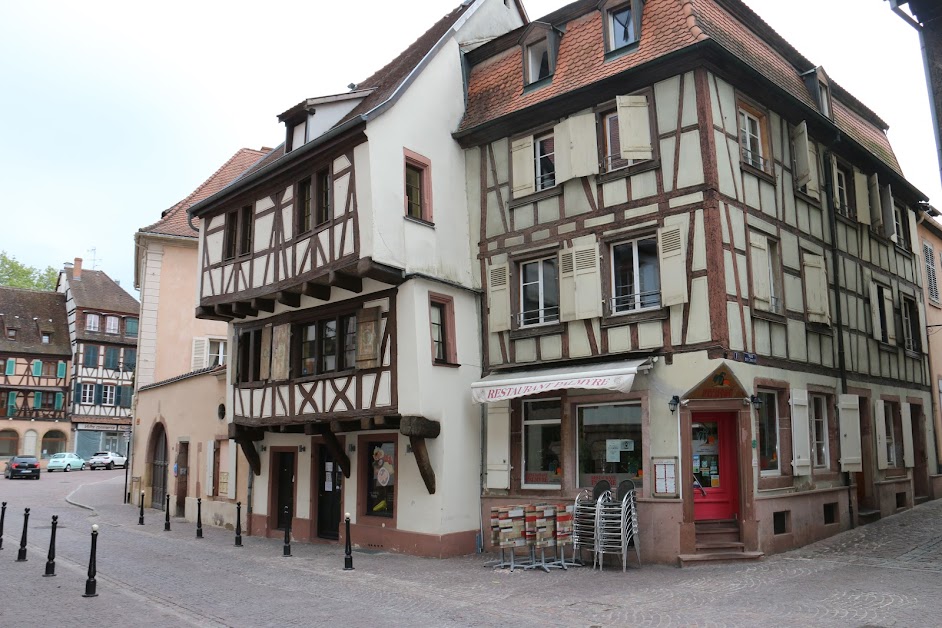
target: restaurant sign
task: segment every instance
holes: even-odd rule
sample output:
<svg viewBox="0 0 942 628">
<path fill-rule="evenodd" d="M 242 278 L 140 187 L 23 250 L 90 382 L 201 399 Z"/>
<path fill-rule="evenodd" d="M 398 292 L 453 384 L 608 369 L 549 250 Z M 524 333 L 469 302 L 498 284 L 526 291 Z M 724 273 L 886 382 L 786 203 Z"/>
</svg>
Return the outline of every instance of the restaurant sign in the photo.
<svg viewBox="0 0 942 628">
<path fill-rule="evenodd" d="M 76 427 L 77 430 L 84 431 L 116 432 L 131 432 L 131 426 L 127 425 L 97 424 L 79 423 Z"/>
<path fill-rule="evenodd" d="M 631 390 L 634 378 L 634 373 L 628 374 L 610 375 L 591 377 L 577 377 L 530 383 L 509 383 L 480 386 L 472 389 L 473 400 L 479 403 L 485 403 L 511 399 L 552 391 L 575 388 L 582 389 L 600 389 L 627 392 Z"/>
</svg>

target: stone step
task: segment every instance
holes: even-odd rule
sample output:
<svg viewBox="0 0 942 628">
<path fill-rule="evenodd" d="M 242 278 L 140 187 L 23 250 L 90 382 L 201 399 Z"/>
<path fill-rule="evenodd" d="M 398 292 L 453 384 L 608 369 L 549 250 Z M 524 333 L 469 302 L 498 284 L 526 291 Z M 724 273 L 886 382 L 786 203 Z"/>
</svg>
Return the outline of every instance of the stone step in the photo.
<svg viewBox="0 0 942 628">
<path fill-rule="evenodd" d="M 928 502 L 931 498 L 927 495 L 923 495 L 921 496 L 915 496 L 914 499 L 914 503 L 915 505 L 919 505 Z"/>
<path fill-rule="evenodd" d="M 702 542 L 698 541 L 695 546 L 696 553 L 700 554 L 704 553 L 729 551 L 744 552 L 745 546 L 743 542 L 730 540 L 722 541 L 711 540 Z"/>
<path fill-rule="evenodd" d="M 872 523 L 880 519 L 881 517 L 880 511 L 875 509 L 862 509 L 858 511 L 858 523 L 863 525 L 864 524 Z"/>
<path fill-rule="evenodd" d="M 719 552 L 688 554 L 682 554 L 678 556 L 679 564 L 682 567 L 697 564 L 707 564 L 721 562 L 737 562 L 758 560 L 764 557 L 764 552 L 745 551 L 740 552 Z"/>
</svg>

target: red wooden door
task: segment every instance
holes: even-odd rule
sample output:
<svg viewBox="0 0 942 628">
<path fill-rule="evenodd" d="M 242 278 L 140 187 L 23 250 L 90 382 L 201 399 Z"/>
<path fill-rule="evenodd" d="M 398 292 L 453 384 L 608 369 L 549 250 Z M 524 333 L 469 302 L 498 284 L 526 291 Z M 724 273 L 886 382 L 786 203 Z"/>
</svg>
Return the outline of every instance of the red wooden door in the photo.
<svg viewBox="0 0 942 628">
<path fill-rule="evenodd" d="M 693 474 L 696 481 L 693 488 L 695 520 L 733 519 L 738 517 L 740 499 L 738 478 L 739 472 L 737 460 L 736 417 L 735 413 L 698 413 L 693 415 L 691 440 L 693 459 Z"/>
</svg>

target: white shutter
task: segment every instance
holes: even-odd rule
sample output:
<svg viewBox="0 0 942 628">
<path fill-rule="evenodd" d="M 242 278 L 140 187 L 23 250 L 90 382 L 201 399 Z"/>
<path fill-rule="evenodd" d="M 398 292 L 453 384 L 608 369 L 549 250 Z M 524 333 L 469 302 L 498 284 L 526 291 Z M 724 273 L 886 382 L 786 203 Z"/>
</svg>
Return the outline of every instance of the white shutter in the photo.
<svg viewBox="0 0 942 628">
<path fill-rule="evenodd" d="M 883 305 L 879 293 L 877 283 L 871 283 L 870 288 L 870 301 L 871 311 L 872 329 L 873 337 L 879 341 L 882 341 L 882 330 L 880 320 L 880 309 Z"/>
<path fill-rule="evenodd" d="M 508 331 L 511 327 L 510 292 L 510 269 L 508 263 L 488 265 L 488 288 L 489 332 Z"/>
<path fill-rule="evenodd" d="M 882 225 L 883 221 L 883 214 L 881 201 L 879 181 L 877 174 L 872 174 L 868 180 L 868 194 L 871 220 L 873 225 Z"/>
<path fill-rule="evenodd" d="M 917 226 L 919 215 L 918 211 L 912 214 L 909 213 L 909 209 L 905 208 L 902 210 L 906 213 L 907 221 L 910 231 L 910 243 L 912 252 L 918 256 L 919 252 L 919 236 Z M 918 284 L 918 275 L 916 280 Z"/>
<path fill-rule="evenodd" d="M 938 303 L 940 298 L 936 271 L 935 262 L 935 252 L 931 245 L 927 242 L 923 241 L 923 250 L 924 264 L 926 279 L 925 281 L 930 299 Z"/>
<path fill-rule="evenodd" d="M 621 159 L 648 160 L 653 158 L 650 119 L 647 95 L 629 95 L 627 96 L 617 96 L 616 101 L 618 119 Z"/>
<path fill-rule="evenodd" d="M 929 347 L 926 317 L 926 307 L 924 301 L 919 301 L 917 304 L 917 308 L 919 315 L 920 337 L 921 343 L 920 348 L 920 352 L 926 354 L 929 352 Z"/>
<path fill-rule="evenodd" d="M 807 318 L 811 322 L 830 324 L 829 303 L 829 292 L 824 257 L 806 253 L 803 256 L 803 273 L 805 280 Z"/>
<path fill-rule="evenodd" d="M 753 304 L 757 309 L 770 311 L 771 301 L 770 269 L 767 237 L 755 232 L 750 232 L 750 252 L 752 272 Z"/>
<path fill-rule="evenodd" d="M 885 407 L 883 401 L 878 398 L 874 399 L 875 409 L 874 407 L 877 457 L 877 467 L 882 470 L 888 468 L 886 427 L 885 416 Z"/>
<path fill-rule="evenodd" d="M 531 194 L 535 191 L 535 156 L 533 146 L 533 136 L 528 136 L 513 141 L 511 145 L 511 158 L 513 189 L 512 196 L 517 198 Z"/>
<path fill-rule="evenodd" d="M 795 129 L 794 136 L 795 185 L 799 188 L 808 184 L 811 177 L 811 156 L 806 122 L 802 121 Z"/>
<path fill-rule="evenodd" d="M 809 151 L 809 178 L 806 189 L 808 194 L 816 198 L 820 198 L 819 192 L 820 188 L 819 183 L 819 174 L 818 151 L 817 145 L 814 141 L 809 139 L 808 145 Z"/>
<path fill-rule="evenodd" d="M 214 440 L 209 440 L 206 444 L 206 478 L 204 490 L 204 495 L 209 496 L 213 495 L 214 489 L 213 475 L 214 463 Z"/>
<path fill-rule="evenodd" d="M 260 358 L 260 380 L 265 381 L 271 379 L 272 336 L 272 324 L 267 324 L 262 328 Z"/>
<path fill-rule="evenodd" d="M 809 400 L 808 391 L 804 389 L 791 389 L 791 415 L 793 455 L 792 464 L 794 476 L 811 475 L 810 441 L 809 410 Z"/>
<path fill-rule="evenodd" d="M 567 118 L 554 126 L 553 134 L 555 163 L 555 182 L 559 184 L 573 178 L 571 162 L 571 150 L 570 129 Z"/>
<path fill-rule="evenodd" d="M 575 178 L 598 174 L 599 170 L 598 136 L 596 126 L 596 115 L 592 112 L 572 116 L 567 120 L 569 132 L 571 177 Z M 555 150 L 559 150 L 559 143 L 557 139 Z"/>
<path fill-rule="evenodd" d="M 601 278 L 600 272 L 599 247 L 597 243 L 593 245 L 574 247 L 573 251 L 574 263 L 575 303 L 576 315 L 578 319 L 586 319 L 602 316 Z"/>
<path fill-rule="evenodd" d="M 894 217 L 894 201 L 892 193 L 891 186 L 888 184 L 880 187 L 880 201 L 882 210 L 884 235 L 896 243 L 898 239 Z"/>
<path fill-rule="evenodd" d="M 888 288 L 883 289 L 884 301 L 884 306 L 887 328 L 887 342 L 892 345 L 896 345 L 897 336 L 896 335 L 896 321 L 893 298 L 893 291 Z"/>
<path fill-rule="evenodd" d="M 838 401 L 840 440 L 840 463 L 842 472 L 862 472 L 861 436 L 860 431 L 859 399 L 857 395 L 841 394 Z"/>
<path fill-rule="evenodd" d="M 282 381 L 288 379 L 290 375 L 290 324 L 274 325 L 272 332 L 271 349 L 271 360 L 270 379 L 277 381 Z"/>
<path fill-rule="evenodd" d="M 914 454 L 912 424 L 912 405 L 903 401 L 901 405 L 901 417 L 903 456 L 903 463 L 905 467 L 910 468 L 914 467 Z"/>
<path fill-rule="evenodd" d="M 833 203 L 835 210 L 840 211 L 841 206 L 837 183 L 838 167 L 836 156 L 832 153 L 830 156 L 830 164 L 825 165 L 831 169 L 832 193 Z M 851 192 L 850 187 L 851 181 L 845 181 L 845 194 L 848 198 L 847 203 L 849 206 L 849 196 Z"/>
<path fill-rule="evenodd" d="M 195 371 L 206 367 L 208 360 L 207 351 L 208 343 L 206 338 L 201 337 L 197 337 L 192 340 L 191 370 Z"/>
<path fill-rule="evenodd" d="M 686 259 L 686 250 L 683 233 L 681 227 L 677 225 L 658 229 L 659 264 L 662 306 L 671 306 L 688 302 Z"/>
<path fill-rule="evenodd" d="M 564 248 L 558 254 L 559 284 L 559 297 L 560 321 L 565 322 L 577 320 L 575 269 L 574 252 L 573 248 Z"/>
<path fill-rule="evenodd" d="M 510 485 L 510 401 L 502 401 L 489 404 L 487 408 L 487 450 L 486 489 L 508 489 Z"/>
<path fill-rule="evenodd" d="M 237 472 L 237 456 L 238 448 L 235 440 L 229 440 L 227 449 L 228 451 L 228 457 L 227 472 L 228 470 L 227 498 L 232 499 L 236 499 L 236 492 L 237 488 L 236 484 Z"/>
<path fill-rule="evenodd" d="M 872 223 L 867 177 L 861 172 L 854 167 L 854 191 L 856 202 L 856 206 L 857 218 L 860 223 L 868 225 Z"/>
</svg>

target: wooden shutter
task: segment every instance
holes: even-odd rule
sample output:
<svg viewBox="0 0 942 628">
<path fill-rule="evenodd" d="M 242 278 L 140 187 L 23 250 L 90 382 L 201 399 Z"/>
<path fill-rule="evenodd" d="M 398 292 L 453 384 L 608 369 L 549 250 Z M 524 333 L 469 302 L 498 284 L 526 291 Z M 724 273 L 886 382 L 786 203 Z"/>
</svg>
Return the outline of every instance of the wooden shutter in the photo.
<svg viewBox="0 0 942 628">
<path fill-rule="evenodd" d="M 75 382 L 73 390 L 73 403 L 78 405 L 81 401 L 81 397 L 82 383 Z"/>
<path fill-rule="evenodd" d="M 809 172 L 810 174 L 806 189 L 808 194 L 816 198 L 820 198 L 819 172 L 818 153 L 817 145 L 814 141 L 809 139 L 808 145 L 809 153 Z"/>
<path fill-rule="evenodd" d="M 57 367 L 57 378 L 64 378 L 66 375 L 67 365 L 65 361 L 59 361 Z"/>
<path fill-rule="evenodd" d="M 16 414 L 17 400 L 17 391 L 11 391 L 8 393 L 7 404 L 7 416 L 11 417 Z"/>
<path fill-rule="evenodd" d="M 806 121 L 802 121 L 794 130 L 794 152 L 795 172 L 794 174 L 796 187 L 800 188 L 808 184 L 811 178 L 811 172 L 810 168 L 811 158 Z"/>
<path fill-rule="evenodd" d="M 914 452 L 912 427 L 913 423 L 912 418 L 912 405 L 903 401 L 901 405 L 901 418 L 903 458 L 903 465 L 908 468 L 914 467 Z"/>
<path fill-rule="evenodd" d="M 206 480 L 205 484 L 204 495 L 211 496 L 214 494 L 214 466 L 215 462 L 214 457 L 214 441 L 212 440 L 207 441 L 205 446 L 206 450 Z"/>
<path fill-rule="evenodd" d="M 889 184 L 880 187 L 880 200 L 883 218 L 883 223 L 884 235 L 896 243 L 898 239 L 894 217 L 894 201 L 892 193 L 891 186 Z"/>
<path fill-rule="evenodd" d="M 357 311 L 357 329 L 356 368 L 361 369 L 376 368 L 382 364 L 383 356 L 380 355 L 382 339 L 380 332 L 380 322 L 382 314 L 380 307 L 372 307 L 370 308 L 363 308 Z"/>
<path fill-rule="evenodd" d="M 887 340 L 888 344 L 895 345 L 897 340 L 896 329 L 896 321 L 892 290 L 888 288 L 883 289 L 884 302 L 884 306 L 887 328 Z"/>
<path fill-rule="evenodd" d="M 513 183 L 512 196 L 517 198 L 531 194 L 535 191 L 535 156 L 533 146 L 533 136 L 527 136 L 513 141 L 511 145 L 511 157 L 512 179 Z"/>
<path fill-rule="evenodd" d="M 488 287 L 487 292 L 488 296 L 489 326 L 489 332 L 508 331 L 511 327 L 510 288 L 510 269 L 508 263 L 488 265 Z"/>
<path fill-rule="evenodd" d="M 261 333 L 260 366 L 260 380 L 265 381 L 271 379 L 272 347 L 272 324 L 267 324 L 262 328 Z M 339 329 L 338 336 L 342 333 Z"/>
<path fill-rule="evenodd" d="M 115 386 L 115 392 L 114 407 L 122 407 L 122 395 L 124 387 L 120 386 Z"/>
<path fill-rule="evenodd" d="M 874 225 L 882 225 L 883 221 L 883 215 L 880 194 L 879 180 L 877 174 L 869 175 L 868 182 L 868 194 L 871 222 Z"/>
<path fill-rule="evenodd" d="M 42 360 L 33 360 L 32 365 L 32 375 L 35 377 L 40 377 L 42 374 Z"/>
<path fill-rule="evenodd" d="M 877 283 L 871 283 L 870 288 L 870 304 L 871 310 L 872 332 L 874 338 L 879 341 L 882 341 L 882 330 L 880 320 L 880 309 L 883 305 L 878 289 Z"/>
<path fill-rule="evenodd" d="M 688 302 L 686 258 L 686 250 L 683 233 L 681 227 L 677 225 L 658 229 L 659 269 L 660 273 L 661 299 L 662 306 L 671 306 Z"/>
<path fill-rule="evenodd" d="M 554 146 L 555 168 L 555 182 L 558 184 L 573 178 L 571 159 L 571 147 L 570 130 L 568 119 L 564 119 L 559 123 L 554 126 L 553 134 Z"/>
<path fill-rule="evenodd" d="M 208 361 L 207 356 L 207 349 L 208 343 L 206 338 L 200 337 L 195 337 L 192 342 L 191 367 L 193 371 L 202 369 L 206 367 Z"/>
<path fill-rule="evenodd" d="M 40 409 L 42 406 L 42 392 L 38 391 L 33 393 L 33 409 Z"/>
<path fill-rule="evenodd" d="M 572 178 L 576 178 L 599 174 L 598 139 L 596 124 L 596 115 L 590 112 L 572 116 L 567 120 L 570 146 L 569 154 L 570 174 Z M 559 140 L 556 140 L 556 151 L 560 150 Z M 557 159 L 557 173 L 559 167 Z M 557 177 L 557 182 L 561 181 Z"/>
<path fill-rule="evenodd" d="M 277 381 L 285 380 L 289 378 L 290 372 L 290 324 L 275 325 L 272 330 L 271 353 L 271 379 Z M 338 338 L 342 338 L 343 330 L 338 330 Z M 348 367 L 354 365 L 345 365 Z"/>
<path fill-rule="evenodd" d="M 924 265 L 926 277 L 926 286 L 930 299 L 938 303 L 940 299 L 935 263 L 935 252 L 931 245 L 927 242 L 923 241 L 923 249 Z"/>
<path fill-rule="evenodd" d="M 752 271 L 753 305 L 758 309 L 770 311 L 771 303 L 770 271 L 767 238 L 756 232 L 750 232 L 750 254 Z"/>
<path fill-rule="evenodd" d="M 921 353 L 929 353 L 928 331 L 926 319 L 926 306 L 924 301 L 920 301 L 916 303 L 919 316 L 920 340 L 921 341 L 920 350 Z"/>
<path fill-rule="evenodd" d="M 874 410 L 875 418 L 875 427 L 877 455 L 877 467 L 882 470 L 888 468 L 887 449 L 887 441 L 885 415 L 885 406 L 882 400 L 878 399 L 874 400 L 875 406 Z"/>
<path fill-rule="evenodd" d="M 862 472 L 861 436 L 860 431 L 859 399 L 857 395 L 841 394 L 838 400 L 840 443 L 840 463 L 842 472 Z"/>
<path fill-rule="evenodd" d="M 94 405 L 101 405 L 103 396 L 103 388 L 102 384 L 95 384 L 94 389 Z"/>
<path fill-rule="evenodd" d="M 15 375 L 16 359 L 11 357 L 6 359 L 5 369 L 5 373 L 7 376 L 11 376 Z"/>
<path fill-rule="evenodd" d="M 868 225 L 872 223 L 867 177 L 861 172 L 855 168 L 853 169 L 854 183 L 854 190 L 856 205 L 857 218 L 860 223 Z"/>
<path fill-rule="evenodd" d="M 586 319 L 602 316 L 601 280 L 599 254 L 599 247 L 597 243 L 587 246 L 578 246 L 573 248 L 574 268 L 575 300 L 576 315 L 578 319 Z"/>
<path fill-rule="evenodd" d="M 577 320 L 576 292 L 575 271 L 574 250 L 571 248 L 565 248 L 558 253 L 560 321 L 565 322 Z"/>
<path fill-rule="evenodd" d="M 510 485 L 510 408 L 509 401 L 490 403 L 487 407 L 487 422 L 486 426 L 487 438 L 487 451 L 486 488 L 491 489 L 509 489 Z"/>
<path fill-rule="evenodd" d="M 838 167 L 836 156 L 832 153 L 830 156 L 830 163 L 825 166 L 831 168 L 831 176 L 832 186 L 831 184 L 833 204 L 836 211 L 841 211 L 841 206 L 837 183 Z M 850 186 L 852 182 L 848 181 L 845 181 L 845 194 L 847 197 L 846 202 L 848 209 L 850 204 L 849 197 L 852 192 Z"/>
<path fill-rule="evenodd" d="M 910 214 L 908 207 L 901 210 L 904 211 L 906 215 L 906 219 L 910 232 L 910 245 L 913 253 L 918 256 L 919 252 L 919 237 L 917 223 L 919 216 L 918 210 L 914 214 Z M 918 282 L 919 278 L 917 273 L 916 281 Z"/>
<path fill-rule="evenodd" d="M 792 465 L 794 476 L 811 475 L 809 408 L 809 400 L 808 391 L 804 389 L 791 389 L 791 415 L 793 455 Z"/>
<path fill-rule="evenodd" d="M 616 101 L 617 108 L 621 158 L 633 160 L 649 160 L 653 158 L 650 118 L 648 107 L 648 100 L 646 95 L 630 95 L 626 96 L 617 96 Z"/>
<path fill-rule="evenodd" d="M 811 322 L 830 324 L 829 303 L 829 291 L 824 257 L 812 254 L 806 253 L 803 256 L 803 273 L 805 280 L 806 304 L 808 319 Z"/>
<path fill-rule="evenodd" d="M 229 440 L 227 448 L 228 458 L 227 471 L 228 469 L 227 498 L 232 499 L 236 499 L 237 455 L 238 449 L 234 440 Z"/>
<path fill-rule="evenodd" d="M 58 391 L 55 395 L 55 410 L 61 410 L 63 407 L 64 398 L 64 394 Z"/>
</svg>

